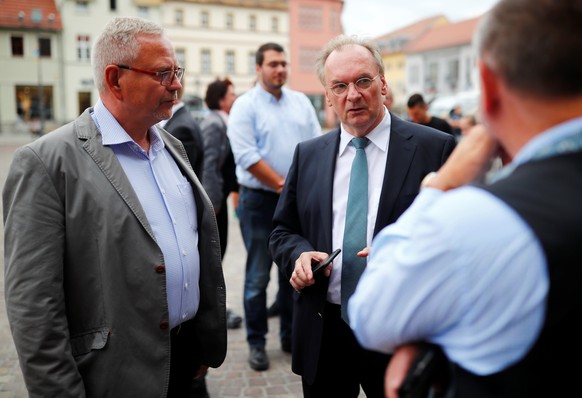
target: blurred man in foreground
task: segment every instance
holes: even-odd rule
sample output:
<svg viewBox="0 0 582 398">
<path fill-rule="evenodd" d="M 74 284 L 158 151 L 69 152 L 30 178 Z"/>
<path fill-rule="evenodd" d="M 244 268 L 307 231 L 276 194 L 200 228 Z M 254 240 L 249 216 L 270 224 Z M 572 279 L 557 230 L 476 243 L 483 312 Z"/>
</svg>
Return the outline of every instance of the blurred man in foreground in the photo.
<svg viewBox="0 0 582 398">
<path fill-rule="evenodd" d="M 366 347 L 384 352 L 397 351 L 387 375 L 387 394 L 395 398 L 414 351 L 408 343 L 424 341 L 440 346 L 454 366 L 454 397 L 551 397 L 570 396 L 579 390 L 579 366 L 571 366 L 572 360 L 581 356 L 579 318 L 582 313 L 582 245 L 582 97 L 582 55 L 579 38 L 582 34 L 582 0 L 560 2 L 549 0 L 502 0 L 481 20 L 476 37 L 479 54 L 482 118 L 492 136 L 483 131 L 474 131 L 464 138 L 441 170 L 425 182 L 425 187 L 411 207 L 397 222 L 380 233 L 372 246 L 371 260 L 349 305 L 351 324 L 360 342 Z M 486 171 L 489 162 L 497 153 L 497 144 L 514 159 L 500 174 L 499 180 L 489 186 L 464 186 Z"/>
</svg>

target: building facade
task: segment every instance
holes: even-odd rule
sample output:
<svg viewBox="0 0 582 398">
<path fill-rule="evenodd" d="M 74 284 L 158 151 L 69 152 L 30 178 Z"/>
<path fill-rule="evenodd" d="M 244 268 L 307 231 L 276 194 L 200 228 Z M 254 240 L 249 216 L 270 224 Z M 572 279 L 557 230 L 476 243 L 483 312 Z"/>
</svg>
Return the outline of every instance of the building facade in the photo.
<svg viewBox="0 0 582 398">
<path fill-rule="evenodd" d="M 3 1 L 0 13 L 0 68 L 3 72 L 0 78 L 0 130 L 29 131 L 40 133 L 45 127 L 45 123 L 55 118 L 63 110 L 57 100 L 63 93 L 63 74 L 61 58 L 62 46 L 60 39 L 63 27 L 63 23 L 54 1 L 41 0 L 33 2 Z"/>
<path fill-rule="evenodd" d="M 435 27 L 431 29 L 411 43 L 406 48 L 406 70 L 408 95 L 418 92 L 423 94 L 429 99 L 439 96 L 452 95 L 461 92 L 479 90 L 476 71 L 476 53 L 472 45 L 472 37 L 480 18 L 473 18 L 456 23 Z"/>
<path fill-rule="evenodd" d="M 380 48 L 385 68 L 385 76 L 392 93 L 394 102 L 393 109 L 398 113 L 405 113 L 406 103 L 408 97 L 406 63 L 406 47 L 432 28 L 445 25 L 449 23 L 448 19 L 442 15 L 437 15 L 414 23 L 403 27 L 376 38 L 375 40 Z"/>
<path fill-rule="evenodd" d="M 99 98 L 94 84 L 90 58 L 92 44 L 106 23 L 114 16 L 139 16 L 159 23 L 164 26 L 175 48 L 178 60 L 185 68 L 185 98 L 193 98 L 197 106 L 201 107 L 207 85 L 216 78 L 230 77 L 239 95 L 250 88 L 256 83 L 255 52 L 260 45 L 267 42 L 277 42 L 286 49 L 290 62 L 289 87 L 308 94 L 318 112 L 322 123 L 330 126 L 337 123 L 334 113 L 325 105 L 323 88 L 314 71 L 314 60 L 321 47 L 331 38 L 342 32 L 341 19 L 343 0 L 51 0 L 4 0 L 0 9 L 0 69 L 7 72 L 0 79 L 0 131 L 24 133 L 33 131 L 41 134 L 74 119 Z"/>
<path fill-rule="evenodd" d="M 26 133 L 30 131 L 41 134 L 74 119 L 97 100 L 98 94 L 93 81 L 90 57 L 92 43 L 103 27 L 112 17 L 128 15 L 139 16 L 159 22 L 162 0 L 38 0 L 32 1 L 4 0 L 0 9 L 0 69 L 7 72 L 0 82 L 0 132 Z"/>
<path fill-rule="evenodd" d="M 325 90 L 318 78 L 315 71 L 315 59 L 324 45 L 332 38 L 343 32 L 341 17 L 343 6 L 343 0 L 289 0 L 290 29 L 290 62 L 291 66 L 289 82 L 291 88 L 306 93 L 315 106 L 321 125 L 328 127 L 337 126 L 337 117 L 331 108 L 326 106 L 325 95 Z"/>
</svg>

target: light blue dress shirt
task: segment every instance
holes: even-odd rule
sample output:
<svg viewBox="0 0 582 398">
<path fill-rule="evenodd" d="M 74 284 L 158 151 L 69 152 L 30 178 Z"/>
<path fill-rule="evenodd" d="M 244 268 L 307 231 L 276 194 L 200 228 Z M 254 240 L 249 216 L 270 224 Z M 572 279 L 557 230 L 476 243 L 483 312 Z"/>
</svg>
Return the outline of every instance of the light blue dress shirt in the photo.
<svg viewBox="0 0 582 398">
<path fill-rule="evenodd" d="M 466 369 L 479 375 L 486 375 L 503 370 L 524 357 L 536 340 L 543 325 L 549 285 L 546 259 L 542 247 L 530 227 L 504 202 L 482 189 L 467 186 L 447 192 L 429 188 L 423 189 L 413 204 L 396 223 L 382 230 L 373 242 L 368 265 L 349 304 L 350 324 L 363 347 L 388 353 L 401 344 L 422 340 L 440 345 L 451 360 Z M 582 117 L 554 127 L 529 142 L 519 153 L 509 167 L 509 173 L 514 164 L 522 164 L 539 157 L 550 147 L 559 145 L 582 130 Z"/>
<path fill-rule="evenodd" d="M 139 199 L 164 258 L 166 273 L 166 286 L 171 328 L 195 316 L 199 306 L 200 294 L 199 286 L 200 264 L 198 248 L 198 230 L 196 205 L 192 188 L 189 182 L 181 173 L 175 161 L 167 150 L 156 129 L 152 127 L 149 132 L 151 145 L 149 155 L 130 137 L 100 100 L 94 108 L 92 116 L 102 134 L 103 146 L 108 146 L 113 150 Z M 131 236 L 127 241 L 119 244 L 131 244 Z"/>
<path fill-rule="evenodd" d="M 230 112 L 227 132 L 237 166 L 236 172 L 239 184 L 246 187 L 256 189 L 272 190 L 252 175 L 247 169 L 262 159 L 283 178 L 287 177 L 296 145 L 300 142 L 321 135 L 321 128 L 313 106 L 305 94 L 284 88 L 282 88 L 282 97 L 278 100 L 258 83 L 253 88 L 236 99 Z"/>
</svg>

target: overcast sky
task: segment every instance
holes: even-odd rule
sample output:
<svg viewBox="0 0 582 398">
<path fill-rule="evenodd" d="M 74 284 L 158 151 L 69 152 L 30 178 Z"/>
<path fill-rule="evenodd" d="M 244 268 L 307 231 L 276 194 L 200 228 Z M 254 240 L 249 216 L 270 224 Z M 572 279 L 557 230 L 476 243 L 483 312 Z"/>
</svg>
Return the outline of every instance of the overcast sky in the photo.
<svg viewBox="0 0 582 398">
<path fill-rule="evenodd" d="M 344 0 L 344 7 L 342 17 L 343 28 L 346 34 L 358 34 L 376 37 L 428 17 L 441 14 L 445 15 L 453 23 L 480 15 L 490 9 L 498 0 L 366 0 Z"/>
</svg>

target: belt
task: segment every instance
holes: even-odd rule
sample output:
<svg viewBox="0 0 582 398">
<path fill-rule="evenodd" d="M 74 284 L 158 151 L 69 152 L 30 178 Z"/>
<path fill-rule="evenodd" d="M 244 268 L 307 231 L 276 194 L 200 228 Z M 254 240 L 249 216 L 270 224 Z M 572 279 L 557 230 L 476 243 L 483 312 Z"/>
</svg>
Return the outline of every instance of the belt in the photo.
<svg viewBox="0 0 582 398">
<path fill-rule="evenodd" d="M 279 194 L 273 191 L 257 188 L 251 188 L 244 186 L 240 186 L 241 192 L 245 190 L 255 193 L 271 197 L 278 198 Z"/>
</svg>

